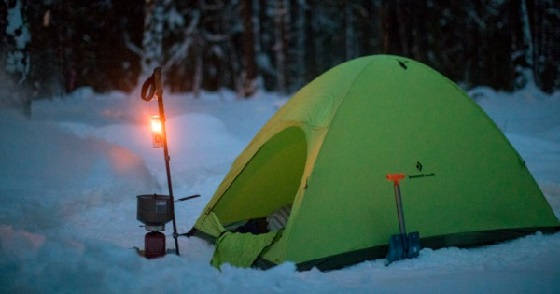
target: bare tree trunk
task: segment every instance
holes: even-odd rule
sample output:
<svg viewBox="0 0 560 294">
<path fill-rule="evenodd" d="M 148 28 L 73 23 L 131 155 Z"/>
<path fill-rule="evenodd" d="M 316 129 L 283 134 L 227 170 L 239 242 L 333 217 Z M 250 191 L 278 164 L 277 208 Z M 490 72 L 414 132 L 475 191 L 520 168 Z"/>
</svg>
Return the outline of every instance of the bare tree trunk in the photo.
<svg viewBox="0 0 560 294">
<path fill-rule="evenodd" d="M 425 62 L 427 58 L 425 57 L 427 53 L 424 49 L 429 47 L 424 44 L 426 39 L 423 35 L 425 26 L 423 17 L 426 12 L 426 0 L 421 1 L 413 1 L 414 5 L 411 12 L 412 15 L 411 20 L 412 33 L 413 37 L 413 42 L 411 50 L 415 60 Z"/>
<path fill-rule="evenodd" d="M 306 63 L 305 59 L 306 51 L 305 45 L 306 33 L 306 22 L 305 24 L 306 17 L 305 12 L 306 14 L 307 5 L 306 0 L 299 0 L 297 4 L 297 16 L 296 25 L 297 29 L 296 52 L 297 56 L 296 57 L 297 61 L 296 68 L 296 79 L 295 83 L 297 88 L 303 86 L 305 78 L 306 70 Z"/>
<path fill-rule="evenodd" d="M 7 1 L 1 1 L 0 4 L 0 26 L 4 29 L 7 24 L 7 12 L 8 8 Z M 5 30 L 1 30 L 0 33 L 0 41 L 5 41 Z"/>
<path fill-rule="evenodd" d="M 240 48 L 236 47 L 231 37 L 232 33 L 230 28 L 239 26 L 238 21 L 232 8 L 232 5 L 227 4 L 225 7 L 226 14 L 223 18 L 227 19 L 229 25 L 225 26 L 223 32 L 227 37 L 225 48 L 227 55 L 229 76 L 227 83 L 235 89 L 238 97 L 249 97 L 249 93 L 245 87 L 245 83 L 247 82 L 247 86 L 252 89 L 251 96 L 256 90 L 256 78 L 253 78 L 250 83 L 247 79 L 246 56 L 244 51 L 247 45 L 245 41 L 245 35 L 246 31 L 243 32 L 243 42 L 241 50 L 242 56 L 238 53 Z M 241 7 L 241 20 L 245 30 L 246 29 L 245 8 L 243 5 L 249 4 L 252 11 L 248 11 L 252 14 L 255 10 L 253 4 L 254 0 L 243 0 L 244 2 Z M 255 40 L 254 27 L 251 27 L 250 32 L 252 32 L 252 40 L 248 41 L 253 43 L 253 57 L 249 62 L 253 62 L 255 77 L 257 71 L 256 66 L 254 46 Z M 251 25 L 253 25 L 251 16 L 249 20 Z"/>
<path fill-rule="evenodd" d="M 356 42 L 354 30 L 353 25 L 354 22 L 352 8 L 352 1 L 344 1 L 344 19 L 345 41 L 345 60 L 349 60 L 355 57 L 355 50 Z"/>
<path fill-rule="evenodd" d="M 261 66 L 259 60 L 262 56 L 263 52 L 262 50 L 261 35 L 262 34 L 261 27 L 261 16 L 260 18 L 261 10 L 261 6 L 265 6 L 264 2 L 260 4 L 261 0 L 252 1 L 253 5 L 253 15 L 252 19 L 254 27 L 253 31 L 254 31 L 255 55 L 256 60 L 257 80 L 257 89 L 261 89 L 264 88 L 264 83 L 262 75 Z"/>
<path fill-rule="evenodd" d="M 543 42 L 546 33 L 543 26 L 544 20 L 543 9 L 543 5 L 542 1 L 535 0 L 533 3 L 534 7 L 533 8 L 534 22 L 532 38 L 533 43 L 533 65 L 533 75 L 535 83 L 541 90 L 543 85 L 541 77 L 542 73 L 544 56 L 542 51 L 543 47 Z"/>
<path fill-rule="evenodd" d="M 396 2 L 396 8 L 398 23 L 398 28 L 401 45 L 402 55 L 409 57 L 408 33 L 407 31 L 408 25 L 408 19 L 406 15 L 404 10 L 408 8 L 407 5 L 409 5 L 401 0 Z"/>
<path fill-rule="evenodd" d="M 244 68 L 242 76 L 243 76 L 243 94 L 246 98 L 252 96 L 256 91 L 257 85 L 256 80 L 257 76 L 257 72 L 255 48 L 255 42 L 253 20 L 253 0 L 243 0 L 242 6 L 243 28 L 244 26 L 243 39 L 243 47 L 244 51 L 243 62 Z"/>
<path fill-rule="evenodd" d="M 285 32 L 284 19 L 286 12 L 286 0 L 276 0 L 275 19 L 275 43 L 274 47 L 276 59 L 276 75 L 277 91 L 284 93 L 286 92 L 286 69 L 285 64 L 286 60 L 285 51 Z"/>
<path fill-rule="evenodd" d="M 253 30 L 254 34 L 254 38 L 256 54 L 258 56 L 261 52 L 261 42 L 260 38 L 261 34 L 260 13 L 261 5 L 265 5 L 260 3 L 260 0 L 255 0 L 257 1 L 252 1 L 253 6 L 252 11 L 253 9 L 252 21 L 254 26 Z"/>
<path fill-rule="evenodd" d="M 4 1 L 0 1 L 0 69 L 5 69 L 7 42 L 7 38 L 4 27 L 5 29 L 7 26 L 7 9 L 8 11 L 7 3 Z"/>
<path fill-rule="evenodd" d="M 379 9 L 379 16 L 381 20 L 380 23 L 380 34 L 383 39 L 383 53 L 393 53 L 393 47 L 391 42 L 393 31 L 393 22 L 392 7 L 391 2 L 381 2 Z"/>
<path fill-rule="evenodd" d="M 195 70 L 193 80 L 193 92 L 195 97 L 199 97 L 200 91 L 202 85 L 203 65 L 202 42 L 200 35 L 194 35 L 195 41 L 195 45 L 193 49 L 194 56 L 195 60 Z"/>
<path fill-rule="evenodd" d="M 64 19 L 62 24 L 58 26 L 59 43 L 58 52 L 61 64 L 60 72 L 64 93 L 68 93 L 74 90 L 77 86 L 77 75 L 75 57 L 78 53 L 76 49 L 76 36 L 77 34 L 73 25 L 76 21 L 76 19 L 73 15 L 70 7 L 61 3 L 59 11 L 60 15 L 68 15 Z"/>
<path fill-rule="evenodd" d="M 317 67 L 316 56 L 317 58 L 316 50 L 317 38 L 306 37 L 304 46 L 308 49 L 305 51 L 306 69 L 306 73 L 305 80 L 309 81 L 313 79 L 317 74 Z M 315 36 L 316 32 L 316 27 L 313 12 L 316 6 L 315 0 L 307 0 L 306 3 L 308 7 L 305 11 L 305 32 L 306 36 Z"/>
<path fill-rule="evenodd" d="M 530 68 L 533 74 L 533 79 L 536 75 L 534 68 L 534 57 L 533 42 L 533 38 L 530 27 L 530 21 L 529 21 L 527 5 L 525 0 L 522 0 L 521 3 L 522 20 L 523 26 L 523 31 L 525 47 L 525 61 L 526 65 Z"/>
</svg>

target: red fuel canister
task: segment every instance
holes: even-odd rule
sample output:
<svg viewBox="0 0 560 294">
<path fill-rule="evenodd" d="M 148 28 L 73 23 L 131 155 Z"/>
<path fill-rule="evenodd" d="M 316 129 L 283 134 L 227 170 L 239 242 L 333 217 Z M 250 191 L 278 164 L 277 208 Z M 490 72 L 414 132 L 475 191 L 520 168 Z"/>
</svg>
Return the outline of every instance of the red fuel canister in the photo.
<svg viewBox="0 0 560 294">
<path fill-rule="evenodd" d="M 158 231 L 152 231 L 145 234 L 145 257 L 149 259 L 162 257 L 166 254 L 165 239 L 165 235 Z"/>
</svg>

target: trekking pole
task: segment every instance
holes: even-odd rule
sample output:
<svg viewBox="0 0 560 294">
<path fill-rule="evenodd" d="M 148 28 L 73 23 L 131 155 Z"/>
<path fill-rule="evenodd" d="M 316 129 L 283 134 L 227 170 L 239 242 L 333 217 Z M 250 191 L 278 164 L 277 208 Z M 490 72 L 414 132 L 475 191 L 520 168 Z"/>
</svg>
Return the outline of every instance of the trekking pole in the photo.
<svg viewBox="0 0 560 294">
<path fill-rule="evenodd" d="M 168 187 L 173 224 L 173 233 L 176 255 L 180 255 L 177 237 L 178 237 L 175 214 L 174 203 L 174 198 L 170 168 L 170 159 L 167 142 L 165 122 L 166 120 L 164 111 L 163 96 L 161 77 L 161 67 L 156 67 L 153 72 L 152 76 L 145 81 L 142 87 L 142 91 L 141 95 L 143 100 L 150 101 L 155 94 L 158 101 L 159 115 L 161 122 L 161 127 L 163 146 L 163 152 L 165 164 Z"/>
</svg>

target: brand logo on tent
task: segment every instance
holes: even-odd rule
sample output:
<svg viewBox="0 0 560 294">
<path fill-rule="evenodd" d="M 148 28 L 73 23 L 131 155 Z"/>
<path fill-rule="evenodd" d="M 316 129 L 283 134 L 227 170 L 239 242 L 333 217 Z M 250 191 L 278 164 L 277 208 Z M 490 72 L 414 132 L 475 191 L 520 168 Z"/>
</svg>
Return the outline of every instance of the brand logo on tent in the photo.
<svg viewBox="0 0 560 294">
<path fill-rule="evenodd" d="M 426 174 L 422 173 L 423 167 L 422 163 L 419 161 L 417 161 L 416 164 L 416 169 L 418 170 L 419 174 L 413 175 L 408 175 L 409 179 L 419 178 L 424 177 L 428 177 L 435 176 L 435 173 L 430 173 Z"/>
<path fill-rule="evenodd" d="M 417 161 L 416 166 L 417 170 L 420 172 L 422 172 L 423 166 L 421 163 L 422 162 Z"/>
</svg>

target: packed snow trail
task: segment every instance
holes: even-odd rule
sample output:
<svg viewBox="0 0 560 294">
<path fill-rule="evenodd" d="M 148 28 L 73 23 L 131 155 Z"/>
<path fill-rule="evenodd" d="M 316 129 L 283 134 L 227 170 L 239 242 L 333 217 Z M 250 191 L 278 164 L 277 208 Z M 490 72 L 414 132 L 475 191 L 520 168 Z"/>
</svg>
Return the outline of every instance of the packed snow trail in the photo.
<svg viewBox="0 0 560 294">
<path fill-rule="evenodd" d="M 525 292 L 560 293 L 560 233 L 545 235 L 538 233 L 497 245 L 469 249 L 445 248 L 437 250 L 423 249 L 418 259 L 398 261 L 386 268 L 381 260 L 366 261 L 342 270 L 323 273 L 316 270 L 297 272 L 293 264 L 287 263 L 266 271 L 235 268 L 225 264 L 220 272 L 208 264 L 214 248 L 198 238 L 180 238 L 182 256 L 169 255 L 159 260 L 146 260 L 138 257 L 131 247 L 143 247 L 144 230 L 136 219 L 136 194 L 166 192 L 164 165 L 161 150 L 152 148 L 147 119 L 156 106 L 141 101 L 136 95 L 119 93 L 97 94 L 84 87 L 65 98 L 37 102 L 33 106 L 33 119 L 27 120 L 10 110 L 0 110 L 0 200 L 0 292 L 159 292 L 163 289 L 172 292 L 317 292 L 336 293 L 347 291 L 364 293 L 379 292 L 479 292 L 516 293 Z M 269 93 L 259 93 L 254 100 L 237 100 L 231 92 L 205 93 L 199 100 L 187 95 L 166 95 L 171 165 L 175 193 L 178 197 L 199 193 L 204 197 L 176 205 L 178 230 L 183 233 L 190 228 L 228 170 L 230 164 L 260 128 L 286 99 Z M 523 157 L 557 215 L 560 214 L 560 92 L 550 96 L 530 87 L 514 93 L 497 92 L 486 88 L 473 89 L 470 93 L 495 121 Z M 170 235 L 167 241 L 168 247 L 173 245 Z"/>
</svg>

